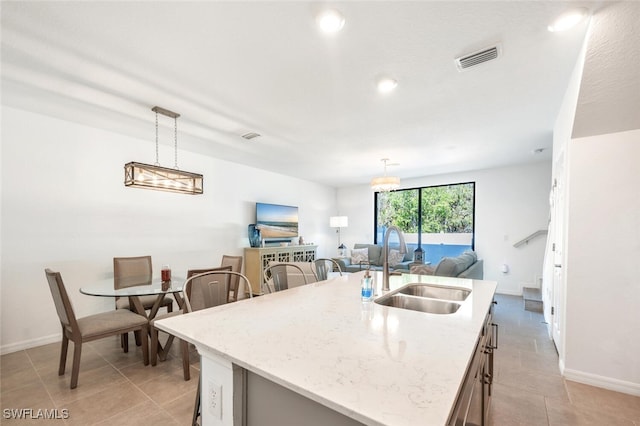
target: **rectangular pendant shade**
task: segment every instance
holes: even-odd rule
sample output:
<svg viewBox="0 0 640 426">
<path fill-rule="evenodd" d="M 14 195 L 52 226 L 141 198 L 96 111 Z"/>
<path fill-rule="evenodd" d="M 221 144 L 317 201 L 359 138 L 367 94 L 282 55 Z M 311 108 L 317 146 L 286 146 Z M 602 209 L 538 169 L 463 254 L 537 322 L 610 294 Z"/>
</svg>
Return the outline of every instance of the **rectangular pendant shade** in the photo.
<svg viewBox="0 0 640 426">
<path fill-rule="evenodd" d="M 159 166 L 135 162 L 131 162 L 124 165 L 125 173 L 125 186 L 189 194 L 203 194 L 203 175 Z"/>
</svg>

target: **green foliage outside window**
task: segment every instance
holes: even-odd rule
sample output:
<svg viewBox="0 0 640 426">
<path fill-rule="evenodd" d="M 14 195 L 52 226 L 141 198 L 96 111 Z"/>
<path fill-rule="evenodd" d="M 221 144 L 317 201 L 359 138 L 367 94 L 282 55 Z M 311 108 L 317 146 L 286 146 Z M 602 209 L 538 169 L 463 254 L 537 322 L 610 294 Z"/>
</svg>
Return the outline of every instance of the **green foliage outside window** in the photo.
<svg viewBox="0 0 640 426">
<path fill-rule="evenodd" d="M 431 233 L 445 232 L 446 233 L 469 233 L 473 232 L 473 208 L 474 188 L 474 184 L 461 184 L 455 185 L 422 188 L 422 232 Z"/>
<path fill-rule="evenodd" d="M 402 190 L 378 194 L 378 227 L 387 227 L 391 225 L 397 225 L 404 233 L 418 233 L 418 191 L 422 191 L 422 211 L 421 220 L 423 233 L 473 233 L 474 183 L 452 185 L 428 187 L 417 189 Z"/>
<path fill-rule="evenodd" d="M 403 190 L 391 192 L 378 193 L 378 227 L 388 227 L 392 225 L 396 225 L 404 232 L 417 232 L 418 223 L 418 189 L 411 190 Z"/>
</svg>

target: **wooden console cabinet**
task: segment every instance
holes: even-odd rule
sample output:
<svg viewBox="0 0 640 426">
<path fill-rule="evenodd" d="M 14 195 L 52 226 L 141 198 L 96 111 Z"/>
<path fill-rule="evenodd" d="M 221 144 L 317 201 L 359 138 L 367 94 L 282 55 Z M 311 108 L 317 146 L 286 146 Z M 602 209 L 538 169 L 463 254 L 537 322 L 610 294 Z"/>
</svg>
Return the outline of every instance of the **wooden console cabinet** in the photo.
<svg viewBox="0 0 640 426">
<path fill-rule="evenodd" d="M 253 294 L 262 294 L 261 290 L 264 279 L 263 271 L 268 266 L 270 262 L 310 262 L 316 260 L 316 255 L 317 245 L 291 245 L 286 247 L 278 246 L 259 248 L 245 248 L 244 256 L 245 258 L 245 274 L 251 284 Z"/>
</svg>

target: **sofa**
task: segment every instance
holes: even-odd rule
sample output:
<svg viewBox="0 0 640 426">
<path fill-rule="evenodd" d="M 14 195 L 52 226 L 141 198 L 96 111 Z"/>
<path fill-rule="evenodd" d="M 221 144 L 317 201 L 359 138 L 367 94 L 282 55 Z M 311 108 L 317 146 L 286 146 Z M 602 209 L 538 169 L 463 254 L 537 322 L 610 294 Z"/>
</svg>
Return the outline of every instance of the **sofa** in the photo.
<svg viewBox="0 0 640 426">
<path fill-rule="evenodd" d="M 436 266 L 417 264 L 413 263 L 413 253 L 409 252 L 402 256 L 397 247 L 390 247 L 389 254 L 389 266 L 392 271 L 398 273 L 413 273 L 452 277 L 476 279 L 483 279 L 483 260 L 478 258 L 474 251 L 467 251 L 457 257 L 443 257 Z M 342 271 L 349 272 L 357 272 L 368 268 L 372 270 L 382 270 L 383 260 L 383 249 L 382 245 L 355 243 L 350 257 L 334 258 L 340 266 Z M 362 254 L 366 253 L 366 257 Z"/>
<path fill-rule="evenodd" d="M 435 267 L 430 265 L 420 265 L 416 264 L 410 265 L 409 272 L 413 273 L 440 276 L 476 279 L 483 279 L 483 260 L 477 258 L 477 254 L 473 251 L 467 251 L 456 257 L 443 257 Z"/>
<path fill-rule="evenodd" d="M 382 270 L 384 258 L 383 253 L 383 248 L 381 245 L 356 243 L 352 251 L 350 257 L 334 258 L 343 272 L 356 272 L 367 269 L 374 270 Z M 404 272 L 409 272 L 409 267 L 413 260 L 413 253 L 407 253 L 403 255 L 399 253 L 398 247 L 390 247 L 389 254 L 389 265 L 391 270 L 404 270 Z"/>
</svg>

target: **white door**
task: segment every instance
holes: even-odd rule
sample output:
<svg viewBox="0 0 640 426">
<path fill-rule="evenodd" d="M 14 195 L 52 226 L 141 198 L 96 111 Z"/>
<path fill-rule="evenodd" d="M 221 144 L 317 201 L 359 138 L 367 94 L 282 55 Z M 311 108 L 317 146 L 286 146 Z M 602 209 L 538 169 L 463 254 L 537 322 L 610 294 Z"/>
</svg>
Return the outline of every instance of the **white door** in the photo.
<svg viewBox="0 0 640 426">
<path fill-rule="evenodd" d="M 562 332 L 563 328 L 564 308 L 564 298 L 565 288 L 563 264 L 563 250 L 565 214 L 565 194 L 566 190 L 565 177 L 564 155 L 560 155 L 554 165 L 554 187 L 552 199 L 553 206 L 552 211 L 553 233 L 552 239 L 553 277 L 553 296 L 551 311 L 551 319 L 552 337 L 559 353 L 562 354 L 563 342 L 563 337 Z"/>
<path fill-rule="evenodd" d="M 547 327 L 549 338 L 552 338 L 552 308 L 554 297 L 553 298 L 554 262 L 554 254 L 553 250 L 554 230 L 555 222 L 553 218 L 554 210 L 554 194 L 555 186 L 552 186 L 549 197 L 550 209 L 548 224 L 548 233 L 546 241 L 544 257 L 543 263 L 542 282 L 541 290 L 542 294 L 544 319 Z"/>
</svg>

